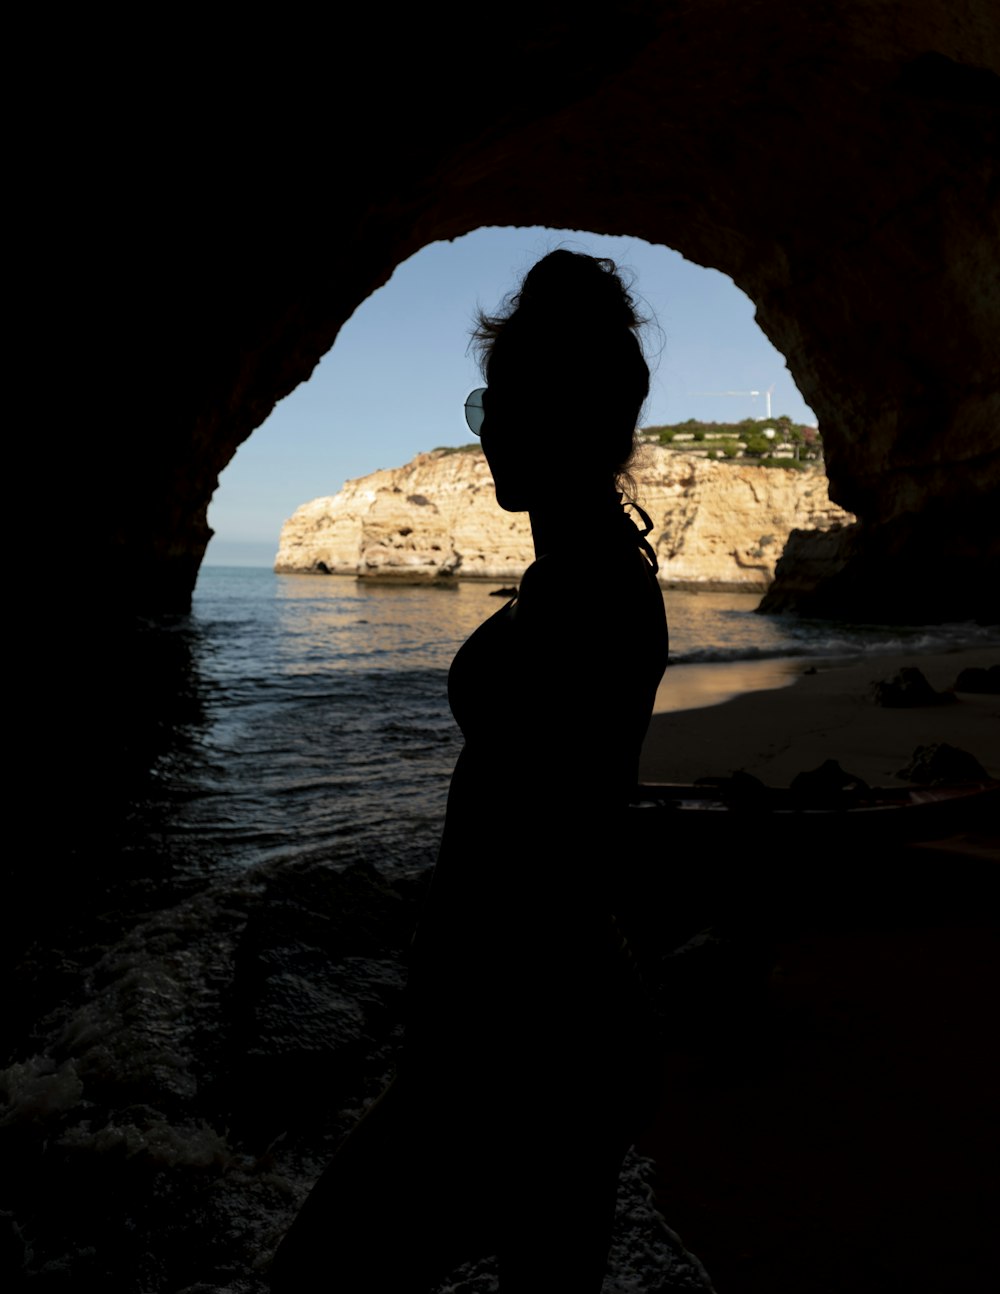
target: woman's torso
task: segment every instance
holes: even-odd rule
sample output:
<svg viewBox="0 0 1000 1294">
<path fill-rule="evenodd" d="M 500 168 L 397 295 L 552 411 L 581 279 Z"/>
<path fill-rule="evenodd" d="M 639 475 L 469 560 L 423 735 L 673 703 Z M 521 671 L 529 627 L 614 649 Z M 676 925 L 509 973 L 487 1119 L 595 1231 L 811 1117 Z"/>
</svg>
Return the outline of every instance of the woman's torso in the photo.
<svg viewBox="0 0 1000 1294">
<path fill-rule="evenodd" d="M 550 1033 L 554 1018 L 567 1019 L 567 1003 L 591 1017 L 622 1014 L 613 998 L 635 993 L 633 968 L 624 965 L 608 892 L 622 838 L 622 819 L 667 653 L 667 629 L 661 593 L 629 520 L 592 556 L 556 552 L 526 571 L 519 595 L 480 626 L 457 653 L 449 676 L 449 699 L 466 741 L 452 780 L 440 855 L 414 943 L 411 964 L 410 1040 L 446 1052 L 467 1053 L 511 1033 Z M 585 588 L 577 572 L 586 565 Z"/>
</svg>

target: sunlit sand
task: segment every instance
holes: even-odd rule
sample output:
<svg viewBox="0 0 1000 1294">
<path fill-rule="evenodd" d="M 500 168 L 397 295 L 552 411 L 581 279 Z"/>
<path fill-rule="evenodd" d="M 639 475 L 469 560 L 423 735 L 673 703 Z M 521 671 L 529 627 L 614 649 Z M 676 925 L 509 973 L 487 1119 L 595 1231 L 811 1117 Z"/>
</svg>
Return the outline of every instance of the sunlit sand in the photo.
<svg viewBox="0 0 1000 1294">
<path fill-rule="evenodd" d="M 796 773 L 814 768 L 830 757 L 872 785 L 899 785 L 909 780 L 900 776 L 918 746 L 944 742 L 973 754 L 992 777 L 1000 777 L 1000 696 L 961 693 L 954 704 L 885 710 L 872 700 L 872 682 L 893 677 L 904 665 L 919 668 L 937 691 L 951 689 L 963 668 L 986 668 L 1000 661 L 1000 641 L 997 646 L 927 654 L 899 654 L 848 661 L 808 660 L 763 661 L 731 666 L 680 666 L 667 670 L 643 751 L 639 775 L 646 781 L 689 782 L 701 776 L 727 776 L 742 768 L 774 786 L 787 786 Z M 738 677 L 757 689 L 732 696 Z M 719 670 L 718 682 L 712 680 L 712 670 Z"/>
<path fill-rule="evenodd" d="M 715 706 L 745 693 L 779 688 L 791 685 L 808 665 L 800 658 L 790 658 L 753 661 L 737 661 L 724 664 L 685 664 L 668 667 L 658 688 L 654 705 L 654 714 Z"/>
</svg>

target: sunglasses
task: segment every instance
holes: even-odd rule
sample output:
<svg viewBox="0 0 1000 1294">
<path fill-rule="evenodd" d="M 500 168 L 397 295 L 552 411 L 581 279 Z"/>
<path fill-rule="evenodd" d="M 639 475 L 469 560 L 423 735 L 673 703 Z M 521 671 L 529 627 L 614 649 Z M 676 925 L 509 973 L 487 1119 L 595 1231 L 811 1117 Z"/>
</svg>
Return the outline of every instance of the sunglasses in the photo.
<svg viewBox="0 0 1000 1294">
<path fill-rule="evenodd" d="M 478 388 L 470 393 L 465 402 L 464 410 L 467 423 L 474 436 L 480 436 L 485 418 L 485 412 L 483 404 L 483 397 L 487 388 Z"/>
</svg>

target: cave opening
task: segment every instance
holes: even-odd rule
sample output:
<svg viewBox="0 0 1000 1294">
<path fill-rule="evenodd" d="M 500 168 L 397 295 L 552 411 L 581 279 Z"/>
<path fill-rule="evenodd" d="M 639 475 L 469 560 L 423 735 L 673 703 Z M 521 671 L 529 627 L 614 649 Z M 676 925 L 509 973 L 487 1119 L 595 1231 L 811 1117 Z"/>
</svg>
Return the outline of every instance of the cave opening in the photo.
<svg viewBox="0 0 1000 1294">
<path fill-rule="evenodd" d="M 552 228 L 481 228 L 452 241 L 429 244 L 397 266 L 390 280 L 360 304 L 309 378 L 283 399 L 238 450 L 222 473 L 208 513 L 213 532 L 204 561 L 210 565 L 272 565 L 282 524 L 300 504 L 318 496 L 335 494 L 344 482 L 384 468 L 400 467 L 418 453 L 471 440 L 460 411 L 464 395 L 480 381 L 468 336 L 475 308 L 494 309 L 533 261 L 557 245 L 611 257 L 633 278 L 641 312 L 648 320 L 643 340 L 653 374 L 650 395 L 643 413 L 643 425 L 677 424 L 689 418 L 720 423 L 785 414 L 797 423 L 816 423 L 779 353 L 754 321 L 754 304 L 725 273 L 691 263 L 674 249 L 635 238 Z"/>
<path fill-rule="evenodd" d="M 901 7 L 836 0 L 826 6 L 622 5 L 610 25 L 579 25 L 559 7 L 533 5 L 524 22 L 466 13 L 458 90 L 449 15 L 363 13 L 339 21 L 333 42 L 289 24 L 294 94 L 271 91 L 282 23 L 266 22 L 259 57 L 241 57 L 240 32 L 226 29 L 224 50 L 175 23 L 184 56 L 163 59 L 164 24 L 150 53 L 104 40 L 111 64 L 76 56 L 80 85 L 48 65 L 36 80 L 56 104 L 69 86 L 70 104 L 39 137 L 26 200 L 41 192 L 52 291 L 39 293 L 48 388 L 75 321 L 86 374 L 49 449 L 67 482 L 54 570 L 72 577 L 48 592 L 58 630 L 42 652 L 31 623 L 20 658 L 40 657 L 51 707 L 18 759 L 45 794 L 42 849 L 18 849 L 7 1022 L 19 1200 L 4 1200 L 6 1262 L 30 1276 L 163 1290 L 243 1283 L 255 1292 L 301 1173 L 272 1124 L 226 1092 L 278 1095 L 261 1109 L 301 1109 L 301 1066 L 274 1030 L 254 1051 L 239 1030 L 266 1013 L 266 958 L 286 927 L 291 884 L 256 893 L 247 875 L 210 868 L 247 833 L 247 798 L 222 794 L 230 774 L 275 798 L 296 826 L 268 812 L 259 841 L 279 882 L 282 850 L 297 831 L 305 853 L 284 879 L 313 877 L 332 808 L 360 823 L 356 787 L 373 789 L 367 829 L 380 864 L 434 834 L 412 799 L 453 753 L 415 690 L 409 717 L 387 685 L 343 721 L 385 738 L 366 769 L 338 760 L 341 729 L 323 708 L 339 680 L 316 671 L 312 640 L 287 683 L 287 731 L 263 707 L 276 699 L 270 677 L 250 696 L 240 661 L 206 682 L 191 667 L 206 638 L 186 609 L 208 536 L 205 510 L 219 474 L 243 441 L 216 505 L 273 433 L 277 467 L 311 452 L 261 425 L 274 400 L 301 383 L 351 310 L 418 247 L 493 222 L 578 220 L 644 234 L 727 271 L 752 298 L 823 427 L 831 487 L 866 525 L 816 613 L 893 618 L 905 625 L 1000 615 L 996 202 L 998 25 L 996 7 L 974 0 Z M 985 1008 L 995 979 L 988 869 L 996 856 L 995 825 L 980 854 L 919 849 L 891 870 L 877 832 L 819 872 L 796 859 L 774 890 L 783 902 L 800 894 L 825 933 L 785 947 L 776 982 L 787 1039 L 772 1028 L 711 1035 L 710 1079 L 670 1098 L 663 1208 L 726 1288 L 784 1291 L 979 1288 L 996 1265 L 984 1208 L 993 1200 L 995 1053 Z M 910 719 L 927 734 L 991 704 L 967 695 L 959 704 L 882 715 L 882 732 Z M 746 711 L 718 737 L 728 769 L 762 717 Z M 116 621 L 138 610 L 167 621 L 165 633 L 118 640 Z M 206 741 L 205 706 L 238 693 L 240 717 Z M 339 486 L 343 473 L 316 463 L 290 504 Z M 701 754 L 716 706 L 669 742 Z M 274 766 L 288 736 L 304 739 L 285 782 Z M 766 389 L 775 378 L 755 372 L 703 384 Z M 374 75 L 356 76 L 357 51 L 379 50 Z M 414 734 L 417 759 L 400 753 L 400 732 Z M 816 588 L 825 577 L 809 559 L 800 568 Z M 306 45 L 316 53 L 316 76 L 302 75 Z M 420 827 L 386 840 L 385 823 Z M 371 380 L 375 403 L 392 375 Z M 247 1078 L 247 1052 L 265 1062 Z"/>
</svg>

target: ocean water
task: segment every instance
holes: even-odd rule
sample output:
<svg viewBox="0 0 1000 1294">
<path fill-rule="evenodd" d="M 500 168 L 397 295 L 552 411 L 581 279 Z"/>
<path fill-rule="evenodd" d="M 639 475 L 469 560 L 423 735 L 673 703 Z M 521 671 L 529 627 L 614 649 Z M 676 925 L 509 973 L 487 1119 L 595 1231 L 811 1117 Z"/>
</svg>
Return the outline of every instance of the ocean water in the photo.
<svg viewBox="0 0 1000 1294">
<path fill-rule="evenodd" d="M 199 721 L 188 732 L 186 764 L 160 780 L 170 812 L 163 829 L 217 864 L 244 868 L 269 859 L 337 856 L 348 862 L 363 858 L 395 874 L 433 861 L 450 775 L 461 743 L 447 706 L 447 670 L 460 642 L 503 603 L 491 593 L 499 586 L 469 582 L 450 588 L 381 586 L 338 577 L 282 576 L 252 568 L 207 567 L 200 574 L 188 626 L 201 701 Z M 804 658 L 926 649 L 973 640 L 979 631 L 971 625 L 913 628 L 843 625 L 753 614 L 758 598 L 754 594 L 666 592 L 672 666 L 713 665 L 714 671 L 667 670 L 656 701 L 661 711 L 711 703 L 749 688 L 781 686 L 801 670 Z M 178 776 L 186 791 L 175 795 Z"/>
<path fill-rule="evenodd" d="M 26 1018 L 0 1071 L 0 1130 L 7 1173 L 0 1185 L 0 1267 L 49 1287 L 118 1291 L 262 1294 L 269 1255 L 340 1136 L 391 1069 L 403 977 L 400 933 L 436 853 L 450 774 L 461 744 L 445 698 L 449 663 L 460 642 L 501 604 L 485 583 L 446 589 L 377 586 L 336 578 L 277 576 L 267 570 L 209 567 L 200 574 L 191 614 L 145 630 L 175 673 L 169 692 L 182 698 L 153 720 L 119 825 L 87 857 L 86 902 L 57 928 L 29 944 L 12 996 Z M 666 593 L 674 668 L 668 670 L 656 704 L 665 711 L 718 700 L 748 686 L 778 686 L 809 657 L 871 654 L 976 641 L 972 625 L 910 630 L 757 617 L 752 595 Z M 633 1156 L 624 1171 L 607 1294 L 661 1294 L 710 1288 L 704 1273 L 649 1206 L 649 1165 Z M 489 1265 L 456 1275 L 442 1290 L 484 1294 L 496 1285 Z M 694 676 L 715 680 L 691 694 Z M 594 595 L 581 588 L 583 614 Z"/>
</svg>

